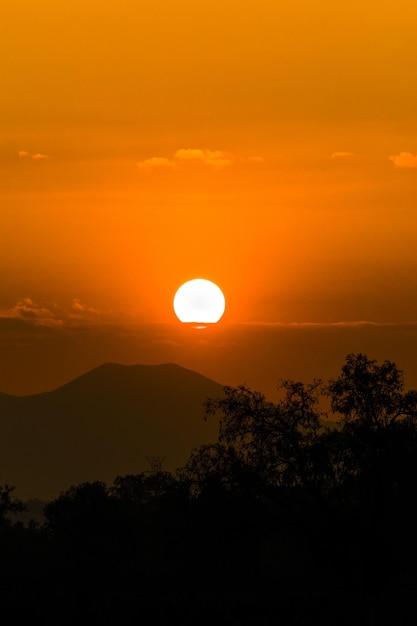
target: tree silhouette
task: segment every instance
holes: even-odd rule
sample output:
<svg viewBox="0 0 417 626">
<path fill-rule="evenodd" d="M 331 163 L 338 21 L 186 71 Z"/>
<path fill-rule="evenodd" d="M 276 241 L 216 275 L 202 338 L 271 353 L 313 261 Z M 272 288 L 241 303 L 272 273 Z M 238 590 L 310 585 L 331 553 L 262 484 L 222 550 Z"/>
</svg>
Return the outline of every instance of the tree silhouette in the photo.
<svg viewBox="0 0 417 626">
<path fill-rule="evenodd" d="M 374 623 L 376 604 L 396 583 L 400 567 L 410 568 L 411 557 L 405 557 L 408 548 L 410 555 L 416 553 L 416 541 L 412 539 L 411 524 L 417 521 L 413 508 L 413 494 L 417 485 L 417 391 L 405 390 L 403 374 L 390 360 L 380 364 L 360 353 L 348 355 L 340 376 L 326 384 L 316 380 L 311 385 L 290 381 L 281 382 L 281 401 L 270 403 L 262 394 L 245 387 L 225 387 L 223 398 L 208 399 L 205 408 L 207 417 L 220 414 L 218 441 L 193 451 L 181 475 L 187 481 L 194 496 L 218 502 L 242 497 L 263 503 L 276 525 L 275 532 L 286 536 L 289 546 L 304 539 L 308 548 L 304 553 L 305 566 L 311 560 L 321 572 L 333 572 L 358 612 L 358 622 Z M 329 397 L 333 420 L 326 425 L 325 414 L 320 408 L 321 395 Z M 401 529 L 407 528 L 407 548 L 401 538 Z"/>
<path fill-rule="evenodd" d="M 404 376 L 402 371 L 398 369 L 394 363 L 386 360 L 381 365 L 362 354 L 358 354 L 349 354 L 346 358 L 346 362 L 342 369 L 342 374 L 336 379 L 330 381 L 326 388 L 326 392 L 330 398 L 333 412 L 340 414 L 345 425 L 349 424 L 355 427 L 364 427 L 374 431 L 388 428 L 401 419 L 408 419 L 413 421 L 417 419 L 417 390 L 404 391 Z"/>
<path fill-rule="evenodd" d="M 26 506 L 20 500 L 12 498 L 12 494 L 15 489 L 15 486 L 11 486 L 7 485 L 0 485 L 0 529 L 6 526 L 10 525 L 11 521 L 9 514 L 24 511 Z"/>
<path fill-rule="evenodd" d="M 255 468 L 266 484 L 291 486 L 302 485 L 307 488 L 311 488 L 315 478 L 313 473 L 314 457 L 309 453 L 323 430 L 317 392 L 320 386 L 320 381 L 307 385 L 290 381 L 285 381 L 280 385 L 285 397 L 278 403 L 273 403 L 266 400 L 263 394 L 251 390 L 242 385 L 236 388 L 224 387 L 225 397 L 207 400 L 205 407 L 206 417 L 221 412 L 218 444 L 232 450 L 243 466 Z"/>
</svg>

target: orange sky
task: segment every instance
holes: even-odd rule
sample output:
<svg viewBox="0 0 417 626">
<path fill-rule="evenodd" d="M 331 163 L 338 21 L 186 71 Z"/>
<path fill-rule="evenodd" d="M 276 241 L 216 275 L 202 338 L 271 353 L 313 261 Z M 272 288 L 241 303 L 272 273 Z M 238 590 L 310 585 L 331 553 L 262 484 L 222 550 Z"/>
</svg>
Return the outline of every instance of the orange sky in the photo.
<svg viewBox="0 0 417 626">
<path fill-rule="evenodd" d="M 228 302 L 223 324 L 332 324 L 339 323 L 408 324 L 417 320 L 417 115 L 417 91 L 412 69 L 417 65 L 417 6 L 413 0 L 339 2 L 303 0 L 297 2 L 205 0 L 74 0 L 65 4 L 50 0 L 16 0 L 1 7 L 0 52 L 0 204 L 0 338 L 3 346 L 0 365 L 6 380 L 0 390 L 25 391 L 48 386 L 48 379 L 31 382 L 28 373 L 7 383 L 10 360 L 26 345 L 26 363 L 37 353 L 28 334 L 20 334 L 20 327 L 64 333 L 67 329 L 133 328 L 137 325 L 176 324 L 171 302 L 178 285 L 193 277 L 207 277 L 220 285 Z M 165 360 L 165 352 L 140 351 L 97 350 L 94 360 Z M 195 363 L 195 345 L 173 356 L 205 373 L 205 357 Z M 62 369 L 62 378 L 74 372 L 77 359 L 67 344 L 64 357 L 74 363 L 72 370 Z M 79 360 L 81 371 L 95 361 Z M 165 347 L 179 341 L 165 337 Z"/>
</svg>

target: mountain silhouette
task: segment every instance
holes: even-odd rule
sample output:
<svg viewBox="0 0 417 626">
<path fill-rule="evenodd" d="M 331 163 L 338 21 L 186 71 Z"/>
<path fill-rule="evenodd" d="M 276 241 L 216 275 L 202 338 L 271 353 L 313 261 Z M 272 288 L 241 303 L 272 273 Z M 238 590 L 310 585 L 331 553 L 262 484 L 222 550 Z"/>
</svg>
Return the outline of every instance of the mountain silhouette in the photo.
<svg viewBox="0 0 417 626">
<path fill-rule="evenodd" d="M 50 392 L 26 396 L 16 396 L 0 393 L 0 483 L 16 485 L 16 497 L 51 499 L 70 486 L 85 481 L 100 480 L 111 484 L 117 475 L 135 474 L 151 468 L 147 457 L 158 456 L 165 457 L 162 468 L 171 471 L 184 465 L 193 447 L 216 439 L 218 423 L 214 420 L 203 421 L 203 403 L 207 398 L 222 395 L 223 386 L 200 374 L 174 364 L 148 365 L 124 365 L 107 363 Z"/>
</svg>

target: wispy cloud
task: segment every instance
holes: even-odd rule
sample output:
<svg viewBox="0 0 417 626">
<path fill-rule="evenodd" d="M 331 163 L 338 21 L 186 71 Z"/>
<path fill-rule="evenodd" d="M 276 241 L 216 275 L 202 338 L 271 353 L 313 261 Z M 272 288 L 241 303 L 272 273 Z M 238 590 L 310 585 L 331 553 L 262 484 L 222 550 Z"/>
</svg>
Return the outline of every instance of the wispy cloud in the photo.
<svg viewBox="0 0 417 626">
<path fill-rule="evenodd" d="M 330 158 L 335 159 L 340 159 L 352 157 L 355 155 L 352 152 L 338 151 L 334 152 L 330 155 Z"/>
<path fill-rule="evenodd" d="M 24 150 L 20 150 L 18 153 L 19 158 L 24 159 L 29 159 L 38 161 L 39 160 L 44 160 L 49 159 L 49 156 L 45 154 L 41 153 L 34 153 L 34 154 Z"/>
<path fill-rule="evenodd" d="M 72 320 L 88 321 L 97 320 L 103 317 L 103 312 L 82 302 L 79 298 L 73 298 L 71 308 L 67 319 Z"/>
<path fill-rule="evenodd" d="M 75 297 L 72 302 L 69 308 L 61 307 L 54 303 L 45 304 L 36 302 L 30 297 L 19 299 L 12 307 L 0 309 L 0 320 L 19 321 L 29 326 L 56 328 L 71 327 L 92 323 L 105 322 L 106 315 L 102 312 L 85 304 Z"/>
<path fill-rule="evenodd" d="M 219 150 L 213 150 L 197 148 L 182 148 L 177 150 L 171 159 L 164 157 L 157 156 L 146 159 L 137 163 L 139 169 L 147 171 L 184 167 L 195 163 L 215 169 L 223 169 L 233 164 L 235 160 L 232 155 Z"/>
<path fill-rule="evenodd" d="M 393 162 L 395 167 L 400 168 L 404 168 L 408 169 L 417 168 L 417 154 L 413 154 L 409 152 L 402 152 L 397 155 L 393 155 L 388 158 Z"/>
<path fill-rule="evenodd" d="M 179 149 L 175 154 L 175 159 L 180 162 L 199 162 L 212 167 L 220 169 L 229 166 L 233 163 L 232 156 L 218 150 L 214 151 L 206 149 L 198 149 L 188 148 L 186 149 Z"/>
<path fill-rule="evenodd" d="M 137 164 L 140 169 L 145 170 L 163 169 L 175 167 L 175 163 L 171 160 L 161 157 L 153 157 L 140 162 Z"/>
<path fill-rule="evenodd" d="M 31 325 L 40 326 L 45 326 L 54 327 L 62 325 L 62 320 L 58 310 L 54 305 L 47 306 L 34 302 L 30 297 L 26 297 L 17 301 L 14 306 L 9 308 L 0 310 L 0 319 L 8 319 L 21 320 Z"/>
<path fill-rule="evenodd" d="M 258 327 L 271 328 L 281 328 L 285 329 L 298 328 L 352 328 L 381 327 L 388 327 L 392 328 L 397 327 L 417 327 L 417 321 L 395 322 L 385 322 L 366 320 L 355 320 L 353 321 L 317 322 L 311 322 L 307 321 L 299 322 L 268 322 L 264 321 L 242 322 L 230 324 L 233 326 Z"/>
</svg>

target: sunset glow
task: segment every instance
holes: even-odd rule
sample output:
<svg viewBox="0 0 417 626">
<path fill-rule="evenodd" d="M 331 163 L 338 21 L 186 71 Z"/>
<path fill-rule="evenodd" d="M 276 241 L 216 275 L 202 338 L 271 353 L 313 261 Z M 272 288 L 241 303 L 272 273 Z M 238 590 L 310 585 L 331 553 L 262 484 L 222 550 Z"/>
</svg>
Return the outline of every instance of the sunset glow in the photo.
<svg viewBox="0 0 417 626">
<path fill-rule="evenodd" d="M 374 4 L 366 1 L 278 3 L 265 0 L 236 4 L 221 0 L 190 2 L 175 0 L 58 3 L 51 0 L 22 0 L 4 5 L 0 27 L 2 94 L 0 102 L 0 196 L 2 226 L 0 232 L 0 327 L 8 328 L 2 353 L 23 364 L 27 358 L 16 359 L 9 328 L 13 328 L 17 345 L 41 346 L 30 339 L 52 327 L 59 337 L 82 328 L 97 332 L 172 323 L 172 300 L 181 276 L 215 276 L 227 296 L 227 324 L 283 325 L 386 324 L 413 323 L 417 318 L 417 218 L 415 208 L 417 176 L 417 92 L 409 71 L 417 62 L 415 38 L 416 6 L 412 0 Z M 141 349 L 133 343 L 112 358 L 140 360 Z M 94 347 L 83 356 L 67 356 L 97 362 Z M 4 360 L 5 382 L 10 374 L 10 361 Z M 194 359 L 193 347 L 181 359 Z M 31 336 L 21 341 L 20 331 Z"/>
</svg>

